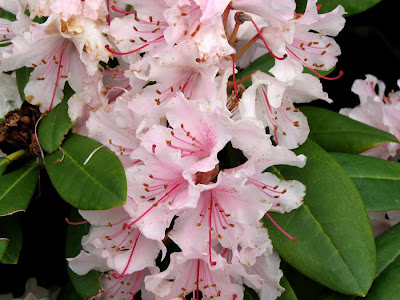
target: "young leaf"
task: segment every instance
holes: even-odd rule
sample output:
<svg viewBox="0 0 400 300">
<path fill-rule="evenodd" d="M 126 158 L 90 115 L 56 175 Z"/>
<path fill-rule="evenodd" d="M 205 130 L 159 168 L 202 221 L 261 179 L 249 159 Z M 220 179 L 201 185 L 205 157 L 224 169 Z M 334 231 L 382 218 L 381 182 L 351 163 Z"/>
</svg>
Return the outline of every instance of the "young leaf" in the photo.
<svg viewBox="0 0 400 300">
<path fill-rule="evenodd" d="M 397 210 L 400 209 L 400 164 L 396 162 L 390 162 L 379 158 L 357 155 L 342 153 L 330 153 L 341 165 L 346 171 L 352 179 L 359 191 L 364 201 L 367 211 Z"/>
<path fill-rule="evenodd" d="M 0 254 L 0 259 L 1 263 L 6 264 L 17 264 L 18 262 L 19 254 L 21 250 L 22 246 L 22 233 L 20 225 L 20 217 L 17 215 L 13 215 L 9 216 L 0 218 L 0 249 L 5 246 L 3 242 L 8 240 L 5 251 L 2 256 Z"/>
<path fill-rule="evenodd" d="M 58 149 L 61 145 L 65 135 L 66 135 L 72 126 L 72 124 L 68 114 L 68 102 L 64 100 L 51 110 L 49 114 L 42 119 L 39 124 L 38 131 L 38 136 L 40 144 L 44 151 L 51 153 Z"/>
<path fill-rule="evenodd" d="M 303 168 L 284 166 L 270 168 L 281 178 L 290 180 L 295 179 L 301 181 L 308 189 L 302 206 L 288 214 L 282 214 L 270 213 L 276 222 L 297 239 L 294 243 L 282 234 L 268 219 L 264 217 L 264 222 L 269 231 L 274 247 L 287 262 L 308 277 L 334 290 L 344 293 L 362 296 L 366 294 L 372 282 L 375 272 L 375 245 L 369 220 L 360 195 L 349 176 L 339 164 L 314 142 L 309 140 L 296 150 L 297 155 L 301 153 L 307 155 L 307 165 Z"/>
<path fill-rule="evenodd" d="M 319 0 L 318 3 L 322 5 L 319 11 L 320 14 L 329 12 L 336 8 L 339 4 L 343 6 L 347 13 L 345 16 L 348 16 L 360 13 L 372 7 L 382 0 Z M 303 13 L 305 10 L 307 0 L 296 0 L 297 7 L 295 11 Z"/>
<path fill-rule="evenodd" d="M 89 210 L 102 210 L 125 204 L 127 194 L 127 187 L 124 169 L 120 161 L 115 154 L 95 140 L 75 134 L 70 134 L 66 139 L 62 146 L 62 150 L 57 151 L 45 157 L 45 166 L 52 183 L 61 197 L 67 202 L 78 209 Z"/>
<path fill-rule="evenodd" d="M 245 285 L 244 286 L 245 289 L 244 294 L 244 298 L 242 299 L 247 300 L 258 300 L 260 299 L 257 293 L 251 288 Z"/>
<path fill-rule="evenodd" d="M 340 152 L 357 154 L 389 142 L 399 142 L 396 137 L 389 133 L 375 128 L 347 117 L 336 112 L 321 108 L 309 106 L 305 107 L 302 107 L 301 110 L 307 117 L 310 129 L 310 133 L 309 137 L 327 151 L 334 152 Z"/>
<path fill-rule="evenodd" d="M 92 296 L 97 294 L 100 288 L 99 277 L 101 273 L 93 270 L 88 273 L 88 274 L 81 276 L 78 275 L 68 268 L 68 274 L 72 284 L 77 294 L 83 299 L 88 299 L 88 297 Z M 77 256 L 82 249 L 81 242 L 82 236 L 86 235 L 89 231 L 90 226 L 87 222 L 86 224 L 76 225 L 70 225 L 67 227 L 66 240 L 66 247 L 65 252 L 67 258 L 71 258 Z M 72 210 L 70 217 L 71 221 L 79 222 L 83 220 L 83 219 L 76 210 Z"/>
<path fill-rule="evenodd" d="M 377 259 L 377 270 L 376 274 L 377 276 L 366 298 L 367 299 L 377 299 L 381 300 L 392 299 L 398 299 L 400 292 L 400 284 L 399 286 L 400 278 L 400 224 L 397 224 L 376 239 Z"/>
<path fill-rule="evenodd" d="M 25 95 L 24 90 L 29 80 L 30 73 L 33 71 L 33 68 L 23 67 L 21 68 L 16 70 L 16 77 L 18 89 L 21 99 L 23 102 L 25 99 Z"/>
<path fill-rule="evenodd" d="M 281 279 L 280 283 L 283 288 L 285 288 L 285 290 L 281 296 L 277 298 L 280 300 L 298 300 L 298 299 L 289 282 L 284 275 Z"/>
<path fill-rule="evenodd" d="M 0 176 L 4 173 L 7 167 L 10 162 L 5 157 L 1 157 L 0 160 Z"/>
<path fill-rule="evenodd" d="M 1 176 L 0 185 L 0 216 L 9 215 L 19 211 L 25 211 L 27 208 L 35 189 L 39 174 L 39 168 L 36 159 L 32 159 L 21 168 L 5 175 Z"/>
</svg>

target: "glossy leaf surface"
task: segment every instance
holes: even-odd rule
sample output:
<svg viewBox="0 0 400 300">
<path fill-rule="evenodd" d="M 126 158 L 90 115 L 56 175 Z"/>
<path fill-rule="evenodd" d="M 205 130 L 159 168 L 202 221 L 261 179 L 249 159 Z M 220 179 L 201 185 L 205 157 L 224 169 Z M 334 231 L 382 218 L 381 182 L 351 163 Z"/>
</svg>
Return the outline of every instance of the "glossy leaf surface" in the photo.
<svg viewBox="0 0 400 300">
<path fill-rule="evenodd" d="M 40 144 L 44 151 L 51 153 L 58 149 L 61 145 L 65 135 L 66 135 L 72 126 L 72 124 L 68 114 L 68 102 L 64 100 L 51 110 L 49 114 L 42 119 L 39 124 L 38 131 L 38 136 Z"/>
<path fill-rule="evenodd" d="M 284 275 L 281 279 L 280 283 L 283 288 L 285 288 L 285 290 L 281 296 L 277 298 L 280 300 L 296 300 L 298 299 L 289 282 Z"/>
<path fill-rule="evenodd" d="M 287 214 L 270 213 L 276 222 L 290 234 L 298 239 L 295 243 L 285 236 L 265 217 L 265 224 L 269 231 L 274 247 L 288 263 L 310 278 L 330 288 L 343 293 L 365 296 L 371 284 L 375 273 L 375 245 L 369 220 L 361 197 L 352 181 L 341 166 L 312 140 L 308 139 L 306 143 L 294 151 L 298 154 L 302 153 L 307 156 L 307 165 L 303 168 L 284 166 L 274 167 L 270 169 L 281 178 L 298 180 L 307 186 L 307 192 L 303 206 Z"/>
<path fill-rule="evenodd" d="M 18 264 L 19 255 L 22 247 L 22 232 L 20 224 L 20 217 L 17 215 L 10 215 L 12 216 L 0 217 L 0 252 L 4 250 L 2 257 L 0 254 L 0 259 L 1 263 L 6 264 Z M 5 250 L 4 245 L 5 241 L 4 239 L 8 239 L 7 245 Z"/>
<path fill-rule="evenodd" d="M 66 139 L 62 146 L 62 150 L 58 150 L 45 158 L 45 165 L 52 183 L 62 198 L 67 202 L 79 209 L 90 210 L 102 210 L 125 204 L 127 194 L 127 190 L 126 179 L 124 169 L 121 163 L 115 154 L 95 140 L 75 134 L 70 134 Z"/>
<path fill-rule="evenodd" d="M 327 151 L 332 152 L 340 152 L 357 154 L 389 142 L 399 142 L 394 135 L 354 120 L 348 117 L 327 109 L 316 107 L 308 106 L 300 108 L 301 110 L 307 117 L 310 129 L 310 133 L 309 137 Z"/>
<path fill-rule="evenodd" d="M 29 80 L 30 73 L 33 71 L 33 68 L 22 67 L 22 68 L 16 70 L 16 77 L 18 90 L 22 101 L 26 100 L 25 99 L 25 95 L 24 90 Z"/>
<path fill-rule="evenodd" d="M 83 276 L 78 275 L 68 268 L 68 274 L 72 284 L 76 292 L 80 297 L 82 299 L 86 299 L 89 297 L 97 294 L 100 288 L 99 277 L 101 273 L 93 270 L 87 274 Z M 81 225 L 70 225 L 67 227 L 66 240 L 66 248 L 65 252 L 67 258 L 71 258 L 77 256 L 82 249 L 81 242 L 82 236 L 86 235 L 89 231 L 90 224 L 86 223 Z M 76 210 L 73 210 L 70 216 L 70 220 L 75 222 L 79 222 L 83 220 L 83 219 Z"/>
<path fill-rule="evenodd" d="M 377 259 L 377 270 L 376 274 L 377 276 L 366 298 L 369 300 L 381 300 L 398 299 L 400 294 L 400 224 L 393 227 L 376 239 Z"/>
<path fill-rule="evenodd" d="M 32 159 L 21 168 L 5 175 L 1 176 L 0 181 L 0 216 L 8 215 L 20 211 L 25 211 L 27 208 L 34 192 L 39 175 L 39 168 L 36 159 Z"/>
<path fill-rule="evenodd" d="M 358 189 L 365 203 L 366 209 L 369 211 L 376 211 L 400 209 L 400 164 L 397 162 L 389 162 L 389 161 L 377 158 L 343 153 L 330 153 L 337 160 L 350 176 Z"/>
</svg>

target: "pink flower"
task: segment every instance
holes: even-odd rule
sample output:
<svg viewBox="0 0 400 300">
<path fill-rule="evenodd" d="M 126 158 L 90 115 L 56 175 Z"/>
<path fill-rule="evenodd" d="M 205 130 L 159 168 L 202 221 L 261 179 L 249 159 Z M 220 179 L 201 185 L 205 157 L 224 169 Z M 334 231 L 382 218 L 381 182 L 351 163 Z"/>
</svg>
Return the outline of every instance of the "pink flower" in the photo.
<svg viewBox="0 0 400 300">
<path fill-rule="evenodd" d="M 307 120 L 300 110 L 294 107 L 293 102 L 300 103 L 309 102 L 315 99 L 323 99 L 329 102 L 333 102 L 322 89 L 322 85 L 316 77 L 308 74 L 302 74 L 298 76 L 294 80 L 287 82 L 282 82 L 260 71 L 256 71 L 252 76 L 253 83 L 243 94 L 239 107 L 242 119 L 261 119 L 265 125 L 269 127 L 269 131 L 274 137 L 276 144 L 292 149 L 296 148 L 303 143 L 307 139 L 309 132 L 309 128 Z"/>
<path fill-rule="evenodd" d="M 360 79 L 355 81 L 352 87 L 352 91 L 359 96 L 361 104 L 352 109 L 348 108 L 341 109 L 339 112 L 351 118 L 377 128 L 391 133 L 400 139 L 400 91 L 390 93 L 387 98 L 384 94 L 385 90 L 385 84 L 374 76 L 367 74 L 365 80 Z M 378 157 L 386 159 L 391 156 L 395 155 L 400 146 L 398 143 L 387 143 L 363 152 L 364 155 Z M 400 87 L 400 80 L 398 84 Z"/>
</svg>

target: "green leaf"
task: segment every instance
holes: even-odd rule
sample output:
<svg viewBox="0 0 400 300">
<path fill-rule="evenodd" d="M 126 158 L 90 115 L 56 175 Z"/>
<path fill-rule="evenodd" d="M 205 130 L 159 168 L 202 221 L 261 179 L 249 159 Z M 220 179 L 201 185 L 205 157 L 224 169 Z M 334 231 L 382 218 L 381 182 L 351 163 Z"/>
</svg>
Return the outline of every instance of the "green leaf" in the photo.
<svg viewBox="0 0 400 300">
<path fill-rule="evenodd" d="M 96 295 L 101 287 L 100 286 L 99 277 L 101 273 L 93 270 L 87 274 L 82 276 L 78 275 L 68 268 L 68 274 L 72 284 L 76 292 L 82 299 L 86 299 L 91 296 Z M 70 225 L 67 227 L 66 240 L 66 247 L 65 252 L 67 258 L 71 258 L 77 256 L 82 249 L 81 242 L 82 236 L 88 234 L 90 226 L 88 223 L 80 225 Z M 70 219 L 75 222 L 83 221 L 83 219 L 76 210 L 72 210 L 70 215 Z"/>
<path fill-rule="evenodd" d="M 367 211 L 400 210 L 400 164 L 397 162 L 389 162 L 389 161 L 373 157 L 342 153 L 330 153 L 337 160 L 350 176 L 358 189 L 364 201 Z"/>
<path fill-rule="evenodd" d="M 322 108 L 307 106 L 300 109 L 307 117 L 310 128 L 310 133 L 309 137 L 327 151 L 332 152 L 340 152 L 357 154 L 389 142 L 398 142 L 395 136 L 387 132 L 375 128 L 360 122 L 356 121 L 338 113 Z"/>
<path fill-rule="evenodd" d="M 0 263 L 5 253 L 9 243 L 9 240 L 6 238 L 0 238 Z"/>
<path fill-rule="evenodd" d="M 4 8 L 0 8 L 0 18 L 6 19 L 13 22 L 16 21 L 16 17 L 15 14 L 12 13 L 8 11 L 3 9 Z"/>
<path fill-rule="evenodd" d="M 349 16 L 363 12 L 372 7 L 382 0 L 318 0 L 318 4 L 323 4 L 319 12 L 320 14 L 329 12 L 336 8 L 339 4 L 343 6 L 347 13 L 345 16 Z M 307 0 L 296 0 L 297 7 L 296 12 L 304 12 L 306 6 Z"/>
<path fill-rule="evenodd" d="M 51 153 L 58 149 L 61 145 L 64 137 L 72 127 L 72 123 L 69 117 L 68 112 L 68 102 L 64 100 L 51 110 L 49 114 L 42 119 L 39 124 L 38 132 L 38 136 L 40 144 L 44 151 Z"/>
<path fill-rule="evenodd" d="M 272 76 L 272 74 L 268 71 L 274 66 L 275 62 L 275 60 L 269 53 L 260 57 L 255 60 L 248 66 L 237 74 L 235 78 L 240 79 L 246 76 L 250 75 L 255 71 L 259 70 Z M 251 85 L 251 81 L 247 81 L 243 83 L 246 88 L 250 86 Z"/>
<path fill-rule="evenodd" d="M 298 299 L 289 282 L 284 275 L 281 279 L 280 283 L 283 288 L 285 288 L 285 290 L 281 296 L 277 298 L 280 300 L 298 300 Z"/>
<path fill-rule="evenodd" d="M 376 279 L 373 283 L 372 286 L 365 299 L 375 299 L 380 300 L 393 299 L 397 299 L 400 292 L 400 287 L 398 283 L 400 282 L 400 224 L 399 223 L 381 235 L 376 240 L 376 250 L 377 264 Z M 328 291 L 319 298 L 322 300 L 342 300 L 340 299 L 350 300 L 357 299 L 354 297 L 347 297 L 331 291 Z"/>
<path fill-rule="evenodd" d="M 66 82 L 63 90 L 64 98 L 63 96 L 63 101 L 68 101 L 72 96 L 73 94 L 74 96 L 75 92 L 71 87 L 68 82 Z"/>
<path fill-rule="evenodd" d="M 256 291 L 255 291 L 251 288 L 245 285 L 244 286 L 245 289 L 244 294 L 244 298 L 242 299 L 247 300 L 258 300 L 260 299 Z"/>
<path fill-rule="evenodd" d="M 67 285 L 62 288 L 59 293 L 57 297 L 57 300 L 66 300 L 79 299 L 81 298 L 77 293 L 72 284 L 71 281 L 67 283 Z"/>
<path fill-rule="evenodd" d="M 25 211 L 28 206 L 35 189 L 39 174 L 39 168 L 36 159 L 32 159 L 21 168 L 5 175 L 1 176 L 0 185 L 0 216 L 9 215 L 19 211 Z"/>
<path fill-rule="evenodd" d="M 23 67 L 21 68 L 16 70 L 16 77 L 18 90 L 22 101 L 26 100 L 24 90 L 29 80 L 30 73 L 32 72 L 34 68 Z"/>
<path fill-rule="evenodd" d="M 292 267 L 283 260 L 281 260 L 281 268 L 290 286 L 297 298 L 302 299 L 317 299 L 318 296 L 325 287 L 322 285 L 312 280 Z"/>
<path fill-rule="evenodd" d="M 6 157 L 1 157 L 0 160 L 0 176 L 4 173 L 7 167 L 10 162 L 10 161 L 5 158 Z"/>
<path fill-rule="evenodd" d="M 258 58 L 251 63 L 246 68 L 242 70 L 236 75 L 236 79 L 240 79 L 246 76 L 250 75 L 254 72 L 258 70 L 268 74 L 268 75 L 273 76 L 269 71 L 275 64 L 275 59 L 268 53 Z M 326 76 L 330 74 L 335 68 L 334 66 L 332 69 L 325 71 L 318 71 L 321 75 Z M 304 73 L 306 73 L 310 74 L 319 78 L 319 77 L 308 69 L 304 67 Z M 251 81 L 247 81 L 242 84 L 247 88 L 251 85 Z"/>
<path fill-rule="evenodd" d="M 8 244 L 6 249 L 2 256 L 0 254 L 0 261 L 4 264 L 17 264 L 18 262 L 19 254 L 21 250 L 22 246 L 22 233 L 20 223 L 20 217 L 17 215 L 13 215 L 9 216 L 0 218 L 0 236 L 2 241 L 4 238 L 8 240 Z"/>
<path fill-rule="evenodd" d="M 400 278 L 400 224 L 393 227 L 376 239 L 377 257 L 377 276 L 366 298 L 366 299 L 381 300 L 398 299 L 400 292 L 400 284 L 399 286 Z"/>
<path fill-rule="evenodd" d="M 306 276 L 332 289 L 346 294 L 365 295 L 371 285 L 375 272 L 375 245 L 369 220 L 361 197 L 349 176 L 339 164 L 313 141 L 309 139 L 302 146 L 295 150 L 296 154 L 304 153 L 307 157 L 307 165 L 303 168 L 284 166 L 270 168 L 280 177 L 289 180 L 295 179 L 300 181 L 308 188 L 303 205 L 299 208 L 287 214 L 270 213 L 272 217 L 290 234 L 296 237 L 297 241 L 293 242 L 281 233 L 268 219 L 264 218 L 265 224 L 269 231 L 274 247 L 287 262 Z"/>
<path fill-rule="evenodd" d="M 66 139 L 62 147 L 63 150 L 59 150 L 45 157 L 45 165 L 53 185 L 62 198 L 76 208 L 86 210 L 102 210 L 125 204 L 127 194 L 127 187 L 124 169 L 120 161 L 114 153 L 95 140 L 75 134 L 70 134 Z"/>
<path fill-rule="evenodd" d="M 27 154 L 27 150 L 24 150 L 22 149 L 10 154 L 5 157 L 1 157 L 0 160 L 0 176 L 4 173 L 7 168 L 8 165 L 12 162 L 22 158 Z"/>
</svg>

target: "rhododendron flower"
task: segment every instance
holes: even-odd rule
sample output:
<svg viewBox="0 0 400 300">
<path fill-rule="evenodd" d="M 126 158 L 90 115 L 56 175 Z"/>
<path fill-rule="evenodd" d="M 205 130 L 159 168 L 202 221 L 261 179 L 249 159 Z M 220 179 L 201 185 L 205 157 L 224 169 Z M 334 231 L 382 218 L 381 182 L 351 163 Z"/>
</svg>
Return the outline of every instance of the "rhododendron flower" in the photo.
<svg viewBox="0 0 400 300">
<path fill-rule="evenodd" d="M 350 117 L 351 118 L 377 128 L 391 133 L 400 139 L 400 91 L 392 92 L 387 96 L 384 95 L 385 89 L 385 84 L 374 76 L 367 74 L 365 80 L 360 79 L 355 81 L 352 87 L 352 91 L 359 96 L 361 104 L 352 109 L 346 108 L 340 110 L 341 113 Z M 400 149 L 400 145 L 396 143 L 387 143 L 361 153 L 362 154 L 386 159 L 391 156 L 395 155 L 397 150 Z M 398 82 L 400 88 L 400 79 Z"/>
<path fill-rule="evenodd" d="M 294 80 L 287 82 L 282 82 L 260 71 L 256 71 L 252 76 L 253 84 L 245 91 L 239 104 L 240 113 L 242 119 L 259 119 L 263 121 L 265 125 L 269 127 L 270 134 L 273 134 L 275 142 L 279 145 L 286 147 L 290 149 L 296 148 L 303 143 L 307 139 L 309 132 L 309 126 L 306 118 L 300 110 L 294 107 L 293 103 L 302 103 L 317 99 L 323 99 L 328 102 L 332 102 L 328 95 L 322 91 L 322 85 L 316 77 L 308 74 L 301 74 Z"/>
<path fill-rule="evenodd" d="M 231 277 L 222 257 L 218 255 L 218 263 L 214 266 L 210 266 L 206 258 L 208 257 L 195 252 L 189 254 L 177 253 L 171 253 L 171 262 L 167 270 L 158 274 L 146 277 L 145 280 L 146 289 L 152 292 L 162 299 L 172 299 L 175 297 L 184 297 L 189 294 L 193 298 L 200 299 L 200 291 L 204 299 L 212 299 L 220 297 L 222 299 L 243 299 L 243 290 L 241 285 L 233 283 Z"/>
</svg>

